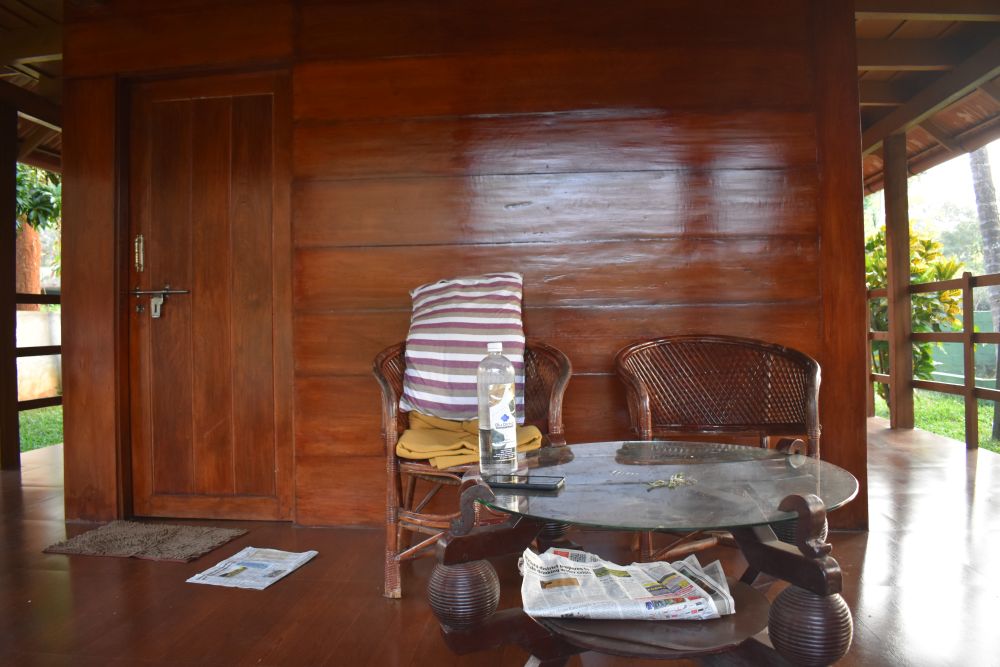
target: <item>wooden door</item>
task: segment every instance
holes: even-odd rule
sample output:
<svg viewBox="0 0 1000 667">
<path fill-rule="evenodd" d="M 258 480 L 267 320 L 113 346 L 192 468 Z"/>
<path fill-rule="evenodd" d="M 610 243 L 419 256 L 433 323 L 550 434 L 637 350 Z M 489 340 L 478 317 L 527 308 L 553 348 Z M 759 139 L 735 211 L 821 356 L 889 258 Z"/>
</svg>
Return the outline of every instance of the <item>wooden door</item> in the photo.
<svg viewBox="0 0 1000 667">
<path fill-rule="evenodd" d="M 287 78 L 273 73 L 143 83 L 133 87 L 130 134 L 129 241 L 130 385 L 133 510 L 137 515 L 216 518 L 281 519 L 291 518 L 292 474 L 290 351 L 290 258 L 287 135 Z M 170 290 L 156 314 L 153 290 Z"/>
</svg>

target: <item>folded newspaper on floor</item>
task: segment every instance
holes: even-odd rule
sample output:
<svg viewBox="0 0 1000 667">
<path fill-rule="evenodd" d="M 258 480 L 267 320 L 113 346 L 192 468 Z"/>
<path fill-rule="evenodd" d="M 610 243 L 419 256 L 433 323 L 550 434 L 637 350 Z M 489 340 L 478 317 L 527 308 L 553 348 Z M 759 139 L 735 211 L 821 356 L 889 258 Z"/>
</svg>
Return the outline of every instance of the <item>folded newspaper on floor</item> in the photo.
<svg viewBox="0 0 1000 667">
<path fill-rule="evenodd" d="M 250 589 L 261 590 L 295 570 L 318 554 L 317 550 L 298 553 L 263 548 L 247 547 L 216 565 L 188 579 L 187 582 Z"/>
<path fill-rule="evenodd" d="M 722 567 L 717 560 L 703 569 L 695 556 L 671 563 L 662 562 L 636 563 L 625 566 L 602 560 L 598 556 L 582 551 L 552 548 L 540 555 L 526 549 L 518 564 L 522 575 L 522 607 L 528 615 L 538 617 L 610 619 L 677 620 L 706 620 L 734 613 L 734 603 Z"/>
</svg>

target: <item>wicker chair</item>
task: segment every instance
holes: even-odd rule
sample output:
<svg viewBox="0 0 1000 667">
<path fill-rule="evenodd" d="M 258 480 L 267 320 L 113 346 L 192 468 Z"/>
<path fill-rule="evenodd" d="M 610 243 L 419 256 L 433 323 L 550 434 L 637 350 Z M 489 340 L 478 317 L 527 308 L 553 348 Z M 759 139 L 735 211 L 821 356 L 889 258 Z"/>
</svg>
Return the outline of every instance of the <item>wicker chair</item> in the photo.
<svg viewBox="0 0 1000 667">
<path fill-rule="evenodd" d="M 803 452 L 818 458 L 820 453 L 820 426 L 818 412 L 820 368 L 814 359 L 796 350 L 756 340 L 718 335 L 683 335 L 641 342 L 623 348 L 616 356 L 616 369 L 625 385 L 632 431 L 639 440 L 694 438 L 705 435 L 768 446 L 771 436 L 789 436 L 772 443 L 779 448 Z M 684 548 L 678 542 L 653 555 L 650 536 L 646 535 L 640 550 L 641 558 L 669 558 L 726 540 L 725 534 L 685 536 Z M 789 527 L 777 526 L 776 531 L 783 537 Z"/>
<path fill-rule="evenodd" d="M 399 436 L 408 426 L 408 414 L 398 410 L 405 368 L 404 356 L 405 343 L 399 343 L 381 351 L 374 360 L 373 372 L 381 388 L 382 408 L 382 429 L 387 465 L 387 511 L 384 596 L 391 598 L 401 598 L 400 564 L 404 561 L 432 554 L 430 550 L 458 512 L 432 513 L 424 511 L 431 499 L 446 485 L 457 486 L 463 474 L 476 464 L 437 469 L 426 462 L 398 458 L 396 454 L 396 446 Z M 525 423 L 537 426 L 544 435 L 543 446 L 562 446 L 566 444 L 562 419 L 562 399 L 571 374 L 571 364 L 565 354 L 550 345 L 528 341 L 525 351 Z M 416 544 L 408 545 L 407 533 L 415 533 L 428 536 Z M 429 487 L 419 500 L 414 500 L 419 480 Z"/>
</svg>

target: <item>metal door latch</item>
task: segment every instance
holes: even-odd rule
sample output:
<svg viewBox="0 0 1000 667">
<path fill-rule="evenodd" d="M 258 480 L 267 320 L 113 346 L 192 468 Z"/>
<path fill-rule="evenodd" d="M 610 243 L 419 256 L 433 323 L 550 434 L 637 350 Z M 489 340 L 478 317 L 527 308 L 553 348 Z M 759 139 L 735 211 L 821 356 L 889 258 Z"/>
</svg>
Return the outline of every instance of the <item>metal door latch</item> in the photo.
<svg viewBox="0 0 1000 667">
<path fill-rule="evenodd" d="M 164 300 L 164 295 L 160 294 L 152 296 L 150 301 L 151 309 L 151 318 L 157 319 L 161 317 L 161 310 Z"/>
<path fill-rule="evenodd" d="M 168 295 L 189 294 L 190 290 L 184 290 L 172 289 L 168 282 L 162 289 L 156 290 L 142 290 L 138 287 L 130 291 L 130 295 L 140 298 L 144 296 L 150 296 L 150 314 L 153 319 L 159 319 L 162 315 L 162 307 Z M 142 305 L 137 303 L 136 312 L 141 314 L 142 310 Z"/>
</svg>

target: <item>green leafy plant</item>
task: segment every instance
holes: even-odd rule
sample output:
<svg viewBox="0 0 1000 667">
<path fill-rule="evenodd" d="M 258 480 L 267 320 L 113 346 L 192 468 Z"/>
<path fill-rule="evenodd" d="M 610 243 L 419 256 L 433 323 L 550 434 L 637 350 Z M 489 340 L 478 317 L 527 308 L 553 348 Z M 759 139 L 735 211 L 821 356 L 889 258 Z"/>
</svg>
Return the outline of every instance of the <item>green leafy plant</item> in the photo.
<svg viewBox="0 0 1000 667">
<path fill-rule="evenodd" d="M 16 175 L 16 226 L 18 230 L 25 222 L 38 230 L 58 224 L 61 217 L 61 183 L 58 175 L 20 163 L 18 163 Z"/>
<path fill-rule="evenodd" d="M 961 290 L 946 290 L 911 295 L 912 332 L 935 332 L 961 328 Z M 910 231 L 910 283 L 925 283 L 951 279 L 962 271 L 963 265 L 956 258 L 943 255 L 941 244 L 932 238 Z M 866 239 L 866 284 L 869 290 L 887 287 L 887 262 L 885 228 L 883 227 Z M 915 378 L 930 379 L 935 366 L 932 355 L 933 343 L 914 343 L 913 348 L 913 374 Z M 888 305 L 886 299 L 871 299 L 869 303 L 871 330 L 888 332 Z M 888 341 L 871 341 L 873 372 L 885 374 L 889 372 Z M 883 399 L 888 400 L 888 387 L 880 382 L 876 387 Z"/>
<path fill-rule="evenodd" d="M 38 260 L 41 256 L 39 234 L 28 233 L 28 227 L 34 232 L 48 230 L 55 232 L 54 257 L 49 259 L 49 267 L 55 276 L 61 275 L 61 245 L 57 239 L 61 224 L 61 180 L 59 175 L 18 162 L 16 173 L 16 193 L 15 224 L 18 246 L 18 265 L 16 282 L 18 291 L 33 292 L 38 290 L 39 267 Z"/>
</svg>

